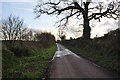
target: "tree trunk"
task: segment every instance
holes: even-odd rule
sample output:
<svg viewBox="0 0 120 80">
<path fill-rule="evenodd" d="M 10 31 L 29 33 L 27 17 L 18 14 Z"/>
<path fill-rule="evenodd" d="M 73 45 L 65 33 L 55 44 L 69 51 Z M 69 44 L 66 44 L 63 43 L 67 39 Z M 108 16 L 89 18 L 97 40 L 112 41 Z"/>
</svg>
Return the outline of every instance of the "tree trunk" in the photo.
<svg viewBox="0 0 120 80">
<path fill-rule="evenodd" d="M 84 10 L 83 16 L 84 22 L 83 20 L 84 23 L 83 36 L 84 39 L 89 40 L 90 38 L 90 33 L 91 29 L 89 25 L 88 12 L 88 8 L 89 2 L 85 2 L 87 3 L 84 3 L 85 11 Z"/>
<path fill-rule="evenodd" d="M 90 39 L 90 33 L 91 29 L 89 25 L 89 21 L 87 16 L 84 16 L 84 25 L 83 34 L 83 38 L 86 39 Z"/>
</svg>

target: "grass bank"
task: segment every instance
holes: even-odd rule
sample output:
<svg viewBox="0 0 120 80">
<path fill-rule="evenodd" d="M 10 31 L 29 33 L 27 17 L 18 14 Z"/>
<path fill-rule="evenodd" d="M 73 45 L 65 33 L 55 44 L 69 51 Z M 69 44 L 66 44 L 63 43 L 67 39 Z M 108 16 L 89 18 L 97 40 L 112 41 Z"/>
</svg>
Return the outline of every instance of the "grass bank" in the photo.
<svg viewBox="0 0 120 80">
<path fill-rule="evenodd" d="M 66 47 L 70 49 L 72 51 L 79 55 L 88 59 L 96 63 L 97 64 L 102 66 L 117 73 L 120 73 L 120 63 L 119 63 L 120 61 L 119 56 L 120 58 L 119 51 L 120 53 L 120 48 L 118 44 L 119 44 L 119 35 L 120 31 L 118 30 L 114 30 L 116 31 L 112 31 L 105 35 L 105 36 L 98 38 L 92 39 L 87 41 L 81 38 L 68 40 L 60 42 L 62 43 L 60 44 L 62 44 Z"/>
<path fill-rule="evenodd" d="M 49 64 L 49 63 L 53 56 L 56 50 L 56 46 L 55 43 L 46 46 L 43 44 L 39 42 L 29 41 L 14 41 L 16 42 L 5 41 L 4 43 L 3 41 L 2 50 L 2 77 L 3 79 L 10 78 L 19 78 L 23 79 L 25 78 L 29 78 L 33 80 L 35 79 L 42 78 Z"/>
</svg>

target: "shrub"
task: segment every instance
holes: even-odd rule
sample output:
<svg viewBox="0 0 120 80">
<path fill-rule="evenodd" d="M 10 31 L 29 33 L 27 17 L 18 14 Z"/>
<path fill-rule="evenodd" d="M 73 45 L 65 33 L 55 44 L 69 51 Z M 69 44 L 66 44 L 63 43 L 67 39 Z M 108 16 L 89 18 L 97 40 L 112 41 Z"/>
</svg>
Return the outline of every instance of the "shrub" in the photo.
<svg viewBox="0 0 120 80">
<path fill-rule="evenodd" d="M 43 46 L 48 46 L 53 44 L 54 42 L 55 44 L 55 37 L 50 33 L 44 32 L 46 33 L 39 33 L 35 34 L 35 36 L 36 40 L 43 44 L 45 45 Z"/>
</svg>

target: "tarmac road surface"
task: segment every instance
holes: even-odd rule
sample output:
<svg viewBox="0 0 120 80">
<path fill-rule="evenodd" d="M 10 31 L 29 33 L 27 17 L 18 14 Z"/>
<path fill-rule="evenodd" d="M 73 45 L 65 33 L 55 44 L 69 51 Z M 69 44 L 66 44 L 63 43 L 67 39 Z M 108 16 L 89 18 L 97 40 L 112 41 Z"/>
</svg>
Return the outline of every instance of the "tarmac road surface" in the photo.
<svg viewBox="0 0 120 80">
<path fill-rule="evenodd" d="M 57 43 L 57 50 L 52 60 L 52 65 L 50 69 L 49 78 L 114 78 L 117 76 L 115 75 L 111 72 L 95 64 L 94 63 L 87 60 L 79 56 L 78 56 L 69 50 L 67 49 L 63 46 Z"/>
</svg>

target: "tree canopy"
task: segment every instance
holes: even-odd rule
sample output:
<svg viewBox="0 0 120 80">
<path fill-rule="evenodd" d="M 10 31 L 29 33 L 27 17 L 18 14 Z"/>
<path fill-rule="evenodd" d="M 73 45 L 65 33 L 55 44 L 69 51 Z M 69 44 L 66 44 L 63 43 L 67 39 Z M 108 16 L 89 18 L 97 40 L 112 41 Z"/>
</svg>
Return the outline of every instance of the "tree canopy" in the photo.
<svg viewBox="0 0 120 80">
<path fill-rule="evenodd" d="M 95 20 L 99 20 L 99 22 L 102 17 L 112 18 L 116 20 L 117 20 L 119 16 L 119 13 L 120 11 L 118 10 L 119 6 L 119 2 L 116 0 L 112 0 L 111 2 L 107 0 L 104 1 L 107 3 L 101 2 L 97 2 L 99 3 L 95 2 L 97 3 L 88 0 L 85 2 L 84 2 L 81 0 L 45 0 L 41 0 L 36 6 L 34 10 L 34 12 L 35 12 L 37 16 L 36 18 L 40 17 L 43 14 L 51 15 L 55 15 L 60 16 L 60 18 L 58 22 L 56 23 L 58 23 L 58 27 L 66 27 L 68 25 L 71 18 L 72 17 L 73 17 L 77 20 L 79 20 L 77 21 L 83 20 L 83 38 L 88 39 L 90 39 L 90 35 L 91 27 L 89 26 L 89 22 L 94 19 Z"/>
</svg>

